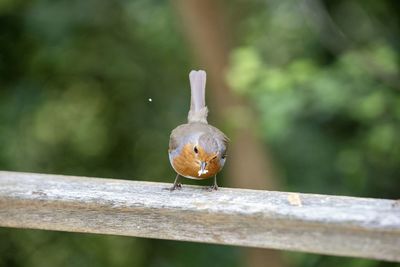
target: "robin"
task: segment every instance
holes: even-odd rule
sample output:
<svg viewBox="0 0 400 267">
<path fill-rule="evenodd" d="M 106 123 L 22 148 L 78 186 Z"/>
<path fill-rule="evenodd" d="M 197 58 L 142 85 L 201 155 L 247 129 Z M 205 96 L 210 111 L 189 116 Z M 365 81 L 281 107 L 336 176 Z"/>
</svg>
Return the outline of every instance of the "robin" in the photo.
<svg viewBox="0 0 400 267">
<path fill-rule="evenodd" d="M 227 145 L 229 140 L 224 133 L 215 127 L 208 124 L 207 120 L 208 110 L 205 104 L 205 96 L 206 72 L 202 70 L 196 71 L 192 70 L 189 75 L 191 91 L 191 103 L 188 115 L 188 123 L 180 125 L 171 132 L 168 151 L 170 163 L 177 174 L 173 185 L 169 190 L 181 189 L 181 184 L 179 181 L 180 176 L 192 179 L 197 179 L 199 180 L 214 177 L 214 184 L 209 189 L 214 190 L 218 189 L 216 174 L 223 168 L 226 158 Z"/>
</svg>

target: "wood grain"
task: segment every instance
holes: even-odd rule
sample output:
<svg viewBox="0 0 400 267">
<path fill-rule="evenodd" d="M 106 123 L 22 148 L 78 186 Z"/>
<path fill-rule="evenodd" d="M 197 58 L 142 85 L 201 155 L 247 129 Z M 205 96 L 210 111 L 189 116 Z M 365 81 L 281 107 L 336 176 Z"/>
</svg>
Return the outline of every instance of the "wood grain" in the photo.
<svg viewBox="0 0 400 267">
<path fill-rule="evenodd" d="M 376 199 L 267 191 L 224 188 L 210 192 L 195 186 L 186 186 L 181 190 L 171 191 L 165 190 L 170 184 L 108 179 L 12 172 L 0 172 L 0 226 L 6 227 L 25 228 L 94 233 L 190 241 L 287 250 L 369 258 L 400 262 L 400 202 L 393 200 Z"/>
</svg>

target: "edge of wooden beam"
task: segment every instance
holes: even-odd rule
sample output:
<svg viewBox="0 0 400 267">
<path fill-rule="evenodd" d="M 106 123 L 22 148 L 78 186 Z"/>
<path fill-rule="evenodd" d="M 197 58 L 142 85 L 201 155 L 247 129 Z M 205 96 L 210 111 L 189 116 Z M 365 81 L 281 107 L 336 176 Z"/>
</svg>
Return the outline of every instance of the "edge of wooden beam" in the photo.
<svg viewBox="0 0 400 267">
<path fill-rule="evenodd" d="M 171 184 L 110 179 L 0 171 L 0 226 L 10 227 L 120 235 L 164 239 L 278 249 L 334 255 L 359 257 L 400 262 L 400 202 L 393 200 L 364 198 L 227 188 L 209 192 L 198 186 L 187 186 L 172 192 L 165 190 Z"/>
</svg>

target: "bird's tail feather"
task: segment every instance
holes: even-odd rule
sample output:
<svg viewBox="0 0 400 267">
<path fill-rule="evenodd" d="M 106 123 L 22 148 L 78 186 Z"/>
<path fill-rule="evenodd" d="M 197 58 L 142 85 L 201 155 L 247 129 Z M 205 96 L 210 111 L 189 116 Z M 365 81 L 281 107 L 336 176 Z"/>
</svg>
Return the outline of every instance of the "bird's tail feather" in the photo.
<svg viewBox="0 0 400 267">
<path fill-rule="evenodd" d="M 203 70 L 196 71 L 192 70 L 189 75 L 191 90 L 191 105 L 190 110 L 188 116 L 188 122 L 200 122 L 207 123 L 208 110 L 205 103 L 205 96 L 206 76 L 206 72 Z"/>
</svg>

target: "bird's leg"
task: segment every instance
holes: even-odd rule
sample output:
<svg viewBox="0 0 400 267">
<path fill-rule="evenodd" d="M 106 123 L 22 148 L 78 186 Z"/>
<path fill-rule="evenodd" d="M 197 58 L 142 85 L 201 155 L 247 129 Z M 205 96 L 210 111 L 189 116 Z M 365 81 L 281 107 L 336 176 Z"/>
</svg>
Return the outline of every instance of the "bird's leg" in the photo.
<svg viewBox="0 0 400 267">
<path fill-rule="evenodd" d="M 207 188 L 209 191 L 218 190 L 217 179 L 217 175 L 215 175 L 214 178 L 214 184 L 211 186 L 210 186 Z"/>
<path fill-rule="evenodd" d="M 173 186 L 170 188 L 169 189 L 170 191 L 174 191 L 175 189 L 179 189 L 179 191 L 182 187 L 181 183 L 179 183 L 179 179 L 180 175 L 178 174 L 177 173 Z"/>
</svg>

